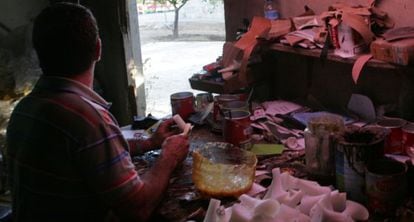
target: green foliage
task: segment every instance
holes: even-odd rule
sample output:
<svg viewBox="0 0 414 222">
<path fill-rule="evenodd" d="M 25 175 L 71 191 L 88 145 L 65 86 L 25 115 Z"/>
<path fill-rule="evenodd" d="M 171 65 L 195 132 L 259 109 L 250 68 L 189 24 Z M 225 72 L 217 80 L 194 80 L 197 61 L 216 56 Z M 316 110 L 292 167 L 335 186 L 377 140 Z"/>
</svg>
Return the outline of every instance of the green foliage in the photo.
<svg viewBox="0 0 414 222">
<path fill-rule="evenodd" d="M 223 4 L 223 0 L 203 0 L 201 1 L 206 2 L 212 4 L 214 6 L 216 6 L 220 4 Z"/>
<path fill-rule="evenodd" d="M 189 0 L 153 0 L 156 2 L 162 4 L 167 3 L 167 2 L 171 4 L 176 8 L 179 8 L 186 4 Z"/>
</svg>

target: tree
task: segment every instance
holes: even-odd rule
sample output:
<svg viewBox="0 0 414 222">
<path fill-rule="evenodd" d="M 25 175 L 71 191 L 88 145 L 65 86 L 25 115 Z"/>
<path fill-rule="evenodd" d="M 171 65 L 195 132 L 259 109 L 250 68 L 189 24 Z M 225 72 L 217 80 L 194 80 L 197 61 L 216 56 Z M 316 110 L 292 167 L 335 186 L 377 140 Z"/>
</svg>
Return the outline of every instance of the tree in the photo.
<svg viewBox="0 0 414 222">
<path fill-rule="evenodd" d="M 215 7 L 223 3 L 223 0 L 203 0 L 201 1 L 206 2 L 214 6 Z"/>
<path fill-rule="evenodd" d="M 178 29 L 179 19 L 179 15 L 180 9 L 190 0 L 154 0 L 157 2 L 163 4 L 167 2 L 174 6 L 174 17 L 173 34 L 173 38 L 178 38 L 179 36 Z"/>
<path fill-rule="evenodd" d="M 180 9 L 190 0 L 153 0 L 154 3 L 164 4 L 168 2 L 169 3 L 174 7 L 174 15 L 173 34 L 173 38 L 175 38 L 175 39 L 179 37 L 178 27 L 179 23 L 179 15 Z M 202 1 L 207 2 L 215 6 L 218 4 L 223 2 L 223 0 L 204 0 Z M 138 2 L 141 2 L 145 4 L 146 1 L 144 0 L 138 0 Z"/>
</svg>

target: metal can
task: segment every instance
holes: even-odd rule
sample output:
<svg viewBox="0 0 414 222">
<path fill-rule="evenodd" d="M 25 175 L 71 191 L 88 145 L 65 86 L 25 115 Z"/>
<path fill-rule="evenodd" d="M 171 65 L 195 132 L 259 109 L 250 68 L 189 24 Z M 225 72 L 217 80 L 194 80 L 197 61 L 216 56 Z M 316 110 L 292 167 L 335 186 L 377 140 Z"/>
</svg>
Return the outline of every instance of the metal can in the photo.
<svg viewBox="0 0 414 222">
<path fill-rule="evenodd" d="M 196 108 L 197 111 L 203 111 L 208 105 L 210 103 L 213 101 L 213 97 L 211 93 L 198 93 L 195 98 Z"/>
<path fill-rule="evenodd" d="M 192 92 L 179 92 L 171 95 L 170 97 L 172 109 L 172 115 L 179 114 L 182 118 L 183 119 L 187 121 L 191 114 L 195 112 L 194 105 L 195 107 L 194 100 L 194 96 Z"/>
<path fill-rule="evenodd" d="M 220 109 L 222 109 L 222 106 L 227 103 L 233 101 L 238 101 L 240 100 L 239 96 L 230 94 L 222 94 L 214 97 L 214 102 L 213 117 L 214 121 L 219 121 L 221 120 L 220 115 Z"/>
<path fill-rule="evenodd" d="M 407 168 L 405 164 L 388 158 L 384 158 L 373 162 L 367 165 L 366 170 L 366 192 L 368 199 L 367 206 L 371 213 L 386 216 L 395 216 L 396 210 L 404 200 L 407 192 L 407 180 L 406 176 Z"/>
<path fill-rule="evenodd" d="M 402 141 L 403 151 L 412 158 L 414 158 L 414 123 L 409 123 L 402 127 Z"/>
<path fill-rule="evenodd" d="M 385 128 L 389 130 L 389 133 L 385 141 L 385 145 L 384 150 L 386 154 L 400 154 L 404 153 L 403 147 L 402 144 L 402 128 L 406 123 L 406 121 L 402 119 L 398 118 L 385 118 L 383 119 L 378 121 L 377 124 L 379 126 Z"/>
<path fill-rule="evenodd" d="M 356 201 L 362 204 L 365 204 L 367 199 L 365 192 L 365 169 L 368 164 L 382 158 L 384 154 L 384 141 L 386 137 L 385 129 L 379 127 L 375 128 L 359 129 L 360 128 L 348 127 L 344 133 L 337 135 L 335 159 L 336 165 L 335 169 L 336 173 L 336 187 L 342 192 L 346 192 L 349 199 Z"/>
<path fill-rule="evenodd" d="M 251 135 L 253 131 L 251 126 L 250 113 L 246 111 L 241 111 L 237 110 L 235 111 L 230 111 L 225 113 L 225 117 L 223 121 L 223 137 L 225 141 L 231 143 L 236 146 L 246 149 L 250 149 L 252 144 L 251 143 Z"/>
<path fill-rule="evenodd" d="M 249 111 L 249 106 L 247 102 L 245 101 L 230 101 L 222 105 L 222 108 L 223 112 L 234 111 L 238 110 L 243 111 Z"/>
</svg>

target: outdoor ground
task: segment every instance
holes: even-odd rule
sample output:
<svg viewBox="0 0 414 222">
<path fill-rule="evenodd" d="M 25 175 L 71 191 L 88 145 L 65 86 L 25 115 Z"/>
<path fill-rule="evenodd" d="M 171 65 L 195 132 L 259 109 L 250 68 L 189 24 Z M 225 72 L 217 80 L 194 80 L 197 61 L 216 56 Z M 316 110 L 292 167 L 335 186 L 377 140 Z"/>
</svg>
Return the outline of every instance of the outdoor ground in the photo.
<svg viewBox="0 0 414 222">
<path fill-rule="evenodd" d="M 221 56 L 225 35 L 223 8 L 219 7 L 213 10 L 209 9 L 199 0 L 190 1 L 190 2 L 181 9 L 180 17 L 179 32 L 181 36 L 177 39 L 172 39 L 172 29 L 173 13 L 143 14 L 139 15 L 140 30 L 142 57 L 144 64 L 144 68 L 147 108 L 147 112 L 157 117 L 162 117 L 171 113 L 170 96 L 173 93 L 183 91 L 193 91 L 195 94 L 201 91 L 192 90 L 188 80 L 192 74 L 196 73 L 202 69 L 202 66 L 215 61 L 218 56 Z"/>
</svg>

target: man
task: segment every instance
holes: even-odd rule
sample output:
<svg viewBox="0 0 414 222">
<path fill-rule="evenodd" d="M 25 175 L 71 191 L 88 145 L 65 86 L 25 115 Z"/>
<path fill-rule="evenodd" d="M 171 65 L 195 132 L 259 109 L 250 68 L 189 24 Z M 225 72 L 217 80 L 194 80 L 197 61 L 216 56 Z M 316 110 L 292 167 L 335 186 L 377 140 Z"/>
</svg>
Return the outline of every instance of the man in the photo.
<svg viewBox="0 0 414 222">
<path fill-rule="evenodd" d="M 131 152 L 139 153 L 162 146 L 162 151 L 158 161 L 142 178 L 138 176 L 131 161 L 128 145 L 122 135 L 116 122 L 108 110 L 108 103 L 91 90 L 95 64 L 101 57 L 101 44 L 95 19 L 90 11 L 83 6 L 66 3 L 58 3 L 44 9 L 35 21 L 33 31 L 33 42 L 43 74 L 30 94 L 25 97 L 15 108 L 11 117 L 7 131 L 8 152 L 13 202 L 13 221 L 108 221 L 108 218 L 123 221 L 144 221 L 148 219 L 160 200 L 167 187 L 172 172 L 187 156 L 189 147 L 188 139 L 169 130 L 173 123 L 171 119 L 162 123 L 156 133 L 149 139 L 140 143 Z"/>
</svg>

